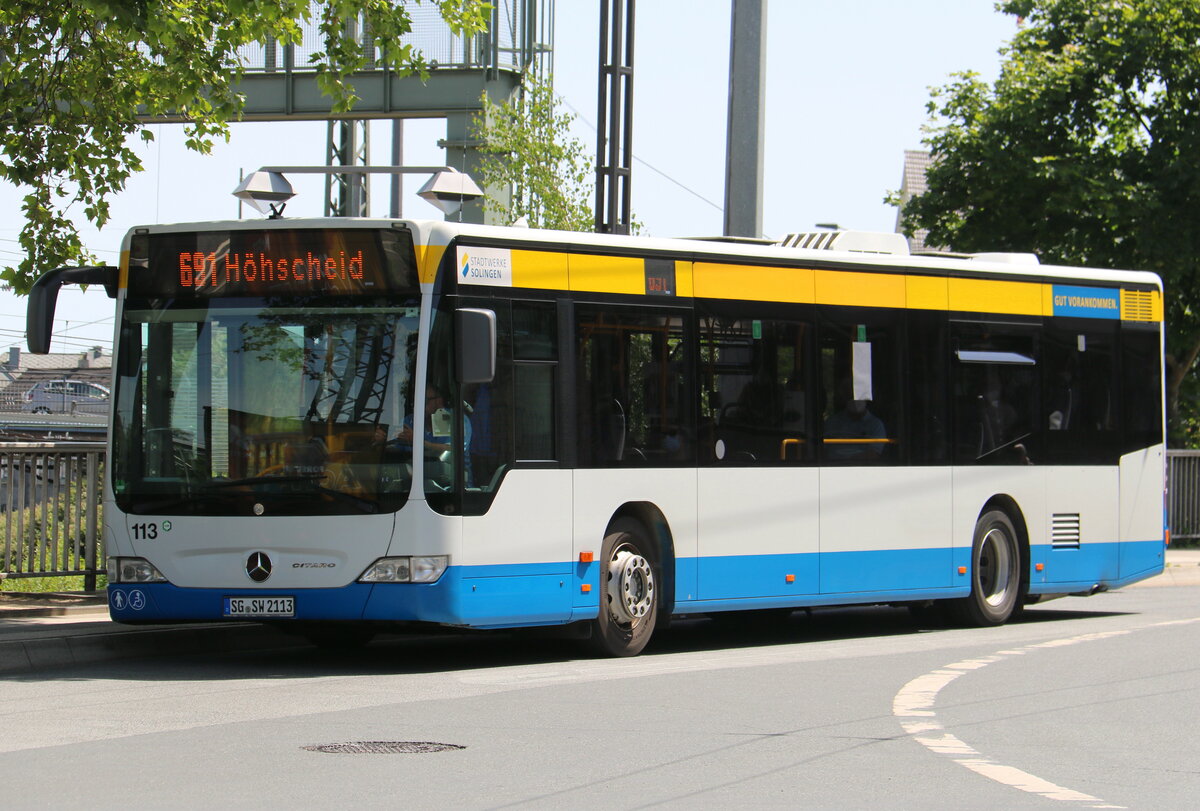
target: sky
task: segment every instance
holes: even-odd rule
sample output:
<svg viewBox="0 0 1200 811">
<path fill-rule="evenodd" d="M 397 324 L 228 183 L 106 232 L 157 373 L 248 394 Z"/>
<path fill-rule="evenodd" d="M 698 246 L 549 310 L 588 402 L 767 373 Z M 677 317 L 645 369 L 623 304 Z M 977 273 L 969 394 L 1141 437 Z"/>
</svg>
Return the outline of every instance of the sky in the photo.
<svg viewBox="0 0 1200 811">
<path fill-rule="evenodd" d="M 993 0 L 767 0 L 763 230 L 774 238 L 829 222 L 853 230 L 894 231 L 896 212 L 882 198 L 900 185 L 904 149 L 920 149 L 930 87 L 945 85 L 952 73 L 971 69 L 990 81 L 999 72 L 999 49 L 1016 33 L 1015 19 L 995 12 Z M 633 214 L 646 234 L 658 237 L 716 235 L 722 232 L 728 88 L 730 0 L 642 0 L 636 6 L 633 94 Z M 111 203 L 111 221 L 100 231 L 76 216 L 85 243 L 103 262 L 116 264 L 124 232 L 137 225 L 237 218 L 239 205 L 231 195 L 240 175 L 267 164 L 324 164 L 325 123 L 235 123 L 229 143 L 219 143 L 208 157 L 187 151 L 179 125 L 153 125 L 155 143 L 139 149 L 145 167 Z M 576 116 L 572 134 L 595 153 L 599 8 L 598 0 L 557 0 L 553 81 L 565 111 Z M 113 304 L 101 290 L 66 286 L 60 296 L 51 351 L 68 352 L 112 344 Z M 443 120 L 407 121 L 403 162 L 410 165 L 442 165 L 446 158 L 435 142 L 446 135 Z M 21 193 L 0 183 L 0 264 L 18 263 Z M 0 291 L 0 357 L 13 345 L 24 347 L 25 298 Z M 291 177 L 299 195 L 287 207 L 288 216 L 320 216 L 324 182 L 318 177 Z M 406 217 L 431 218 L 441 215 L 413 193 L 422 181 L 410 176 L 402 209 Z M 390 125 L 381 121 L 372 126 L 372 163 L 390 164 Z M 386 216 L 387 180 L 376 180 L 373 215 Z"/>
</svg>

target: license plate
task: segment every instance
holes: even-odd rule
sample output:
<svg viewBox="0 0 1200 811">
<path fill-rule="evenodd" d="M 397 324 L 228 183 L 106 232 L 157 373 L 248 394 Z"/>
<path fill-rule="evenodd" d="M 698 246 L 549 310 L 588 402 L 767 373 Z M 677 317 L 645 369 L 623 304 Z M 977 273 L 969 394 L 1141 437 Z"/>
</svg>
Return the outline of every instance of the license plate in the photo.
<svg viewBox="0 0 1200 811">
<path fill-rule="evenodd" d="M 294 617 L 294 597 L 290 596 L 254 597 L 224 597 L 224 617 Z"/>
</svg>

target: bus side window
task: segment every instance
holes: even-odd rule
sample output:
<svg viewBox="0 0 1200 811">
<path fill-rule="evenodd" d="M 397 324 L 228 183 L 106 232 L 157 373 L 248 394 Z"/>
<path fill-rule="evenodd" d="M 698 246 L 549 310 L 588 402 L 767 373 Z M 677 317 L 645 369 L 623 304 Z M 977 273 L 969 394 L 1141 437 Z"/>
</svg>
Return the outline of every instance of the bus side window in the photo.
<svg viewBox="0 0 1200 811">
<path fill-rule="evenodd" d="M 955 399 L 956 445 L 955 462 L 961 464 L 1045 464 L 1045 442 L 1038 414 L 1039 374 L 1039 351 L 1033 329 L 1014 325 L 963 323 L 955 326 L 953 376 Z"/>
<path fill-rule="evenodd" d="M 908 314 L 908 344 L 907 373 L 909 429 L 908 461 L 913 464 L 947 464 L 950 458 L 951 431 L 949 415 L 949 358 L 947 326 L 944 314 L 911 310 Z"/>
<path fill-rule="evenodd" d="M 1046 432 L 1046 454 L 1050 463 L 1111 464 L 1117 460 L 1119 395 L 1116 383 L 1115 323 L 1058 327 L 1048 324 L 1045 332 L 1044 359 L 1045 372 L 1042 402 L 1042 427 Z"/>
<path fill-rule="evenodd" d="M 576 387 L 578 447 L 578 461 L 581 466 L 667 466 L 693 463 L 695 430 L 692 417 L 686 319 L 682 311 L 677 310 L 580 305 L 576 315 Z"/>
<path fill-rule="evenodd" d="M 700 323 L 700 401 L 701 427 L 699 448 L 703 461 L 734 465 L 787 465 L 812 461 L 814 453 L 810 427 L 812 415 L 808 397 L 812 389 L 810 365 L 811 325 L 803 322 L 762 318 L 721 317 L 715 314 L 702 316 Z"/>
<path fill-rule="evenodd" d="M 855 465 L 897 464 L 902 424 L 902 404 L 899 381 L 901 339 L 899 322 L 864 313 L 858 318 L 846 318 L 846 314 L 831 311 L 831 318 L 823 322 L 820 344 L 820 372 L 822 385 L 821 458 L 824 463 Z"/>
<path fill-rule="evenodd" d="M 464 387 L 463 398 L 472 428 L 470 448 L 472 477 L 464 495 L 464 514 L 481 514 L 486 511 L 506 472 L 515 465 L 547 465 L 557 463 L 555 393 L 558 366 L 557 317 L 554 302 L 463 299 L 463 305 L 486 307 L 497 314 L 497 369 L 493 381 Z"/>
<path fill-rule="evenodd" d="M 514 399 L 517 404 L 514 427 L 516 460 L 547 461 L 558 459 L 555 444 L 555 379 L 558 357 L 556 308 L 552 302 L 514 302 L 512 318 L 513 340 L 513 373 Z"/>
<path fill-rule="evenodd" d="M 1121 453 L 1128 453 L 1151 447 L 1164 442 L 1162 422 L 1161 376 L 1162 360 L 1158 325 L 1147 326 L 1123 324 L 1121 331 L 1121 367 L 1124 425 Z"/>
</svg>

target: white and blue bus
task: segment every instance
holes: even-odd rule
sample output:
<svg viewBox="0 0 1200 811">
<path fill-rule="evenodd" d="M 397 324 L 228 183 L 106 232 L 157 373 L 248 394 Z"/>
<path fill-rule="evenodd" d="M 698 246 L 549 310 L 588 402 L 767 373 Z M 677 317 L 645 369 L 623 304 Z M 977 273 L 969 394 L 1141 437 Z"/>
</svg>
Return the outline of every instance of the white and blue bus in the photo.
<svg viewBox="0 0 1200 811">
<path fill-rule="evenodd" d="M 116 299 L 117 325 L 103 528 L 112 619 L 133 623 L 253 619 L 283 624 L 320 640 L 360 640 L 403 623 L 483 629 L 576 624 L 608 655 L 633 655 L 670 615 L 875 603 L 941 604 L 970 625 L 1002 624 L 1027 602 L 1124 586 L 1162 571 L 1164 556 L 1163 297 L 1154 274 L 1043 266 L 1026 256 L 910 257 L 900 237 L 856 240 L 853 233 L 825 235 L 835 249 L 723 241 L 648 239 L 418 221 L 277 219 L 135 228 L 125 239 L 120 267 L 62 269 L 44 275 L 30 294 L 29 349 L 47 352 L 56 291 L 65 283 L 104 284 Z"/>
</svg>

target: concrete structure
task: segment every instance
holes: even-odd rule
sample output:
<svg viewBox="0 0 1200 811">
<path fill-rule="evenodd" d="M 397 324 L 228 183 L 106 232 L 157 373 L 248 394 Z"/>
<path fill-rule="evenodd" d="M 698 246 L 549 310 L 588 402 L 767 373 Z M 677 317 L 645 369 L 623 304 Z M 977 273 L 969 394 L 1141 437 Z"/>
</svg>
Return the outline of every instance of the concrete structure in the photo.
<svg viewBox="0 0 1200 811">
<path fill-rule="evenodd" d="M 25 411 L 25 394 L 36 382 L 48 380 L 77 380 L 110 386 L 112 371 L 112 356 L 97 346 L 85 351 L 39 355 L 21 352 L 19 346 L 12 346 L 0 364 L 0 440 L 69 439 L 75 438 L 88 439 L 102 438 L 106 434 L 107 414 L 32 414 Z"/>
<path fill-rule="evenodd" d="M 514 96 L 527 72 L 546 77 L 553 44 L 554 0 L 493 0 L 488 29 L 480 34 L 462 37 L 451 33 L 433 4 L 407 4 L 414 26 L 404 41 L 422 52 L 429 68 L 427 77 L 399 76 L 381 63 L 369 31 L 362 30 L 357 21 L 351 23 L 374 67 L 350 77 L 359 98 L 351 113 L 332 114 L 330 98 L 321 93 L 309 56 L 324 49 L 316 23 L 303 26 L 301 43 L 294 46 L 270 41 L 244 49 L 241 55 L 247 70 L 238 88 L 245 97 L 244 121 L 330 120 L 325 155 L 325 165 L 367 165 L 372 162 L 365 120 L 388 119 L 398 122 L 392 132 L 397 144 L 403 135 L 399 122 L 406 118 L 446 118 L 446 138 L 438 143 L 447 150 L 445 163 L 471 175 L 478 165 L 477 144 L 470 135 L 472 119 L 482 110 L 482 95 L 497 104 Z M 327 187 L 326 215 L 367 214 L 371 202 L 361 191 L 361 176 L 337 175 Z M 485 222 L 484 206 L 477 201 L 464 207 L 462 222 Z M 157 117 L 154 121 L 180 121 L 184 118 Z"/>
<path fill-rule="evenodd" d="M 767 20 L 766 0 L 733 0 L 730 45 L 730 72 L 727 140 L 726 185 L 724 215 L 724 235 L 755 238 L 762 236 L 763 208 L 764 140 Z"/>
</svg>

